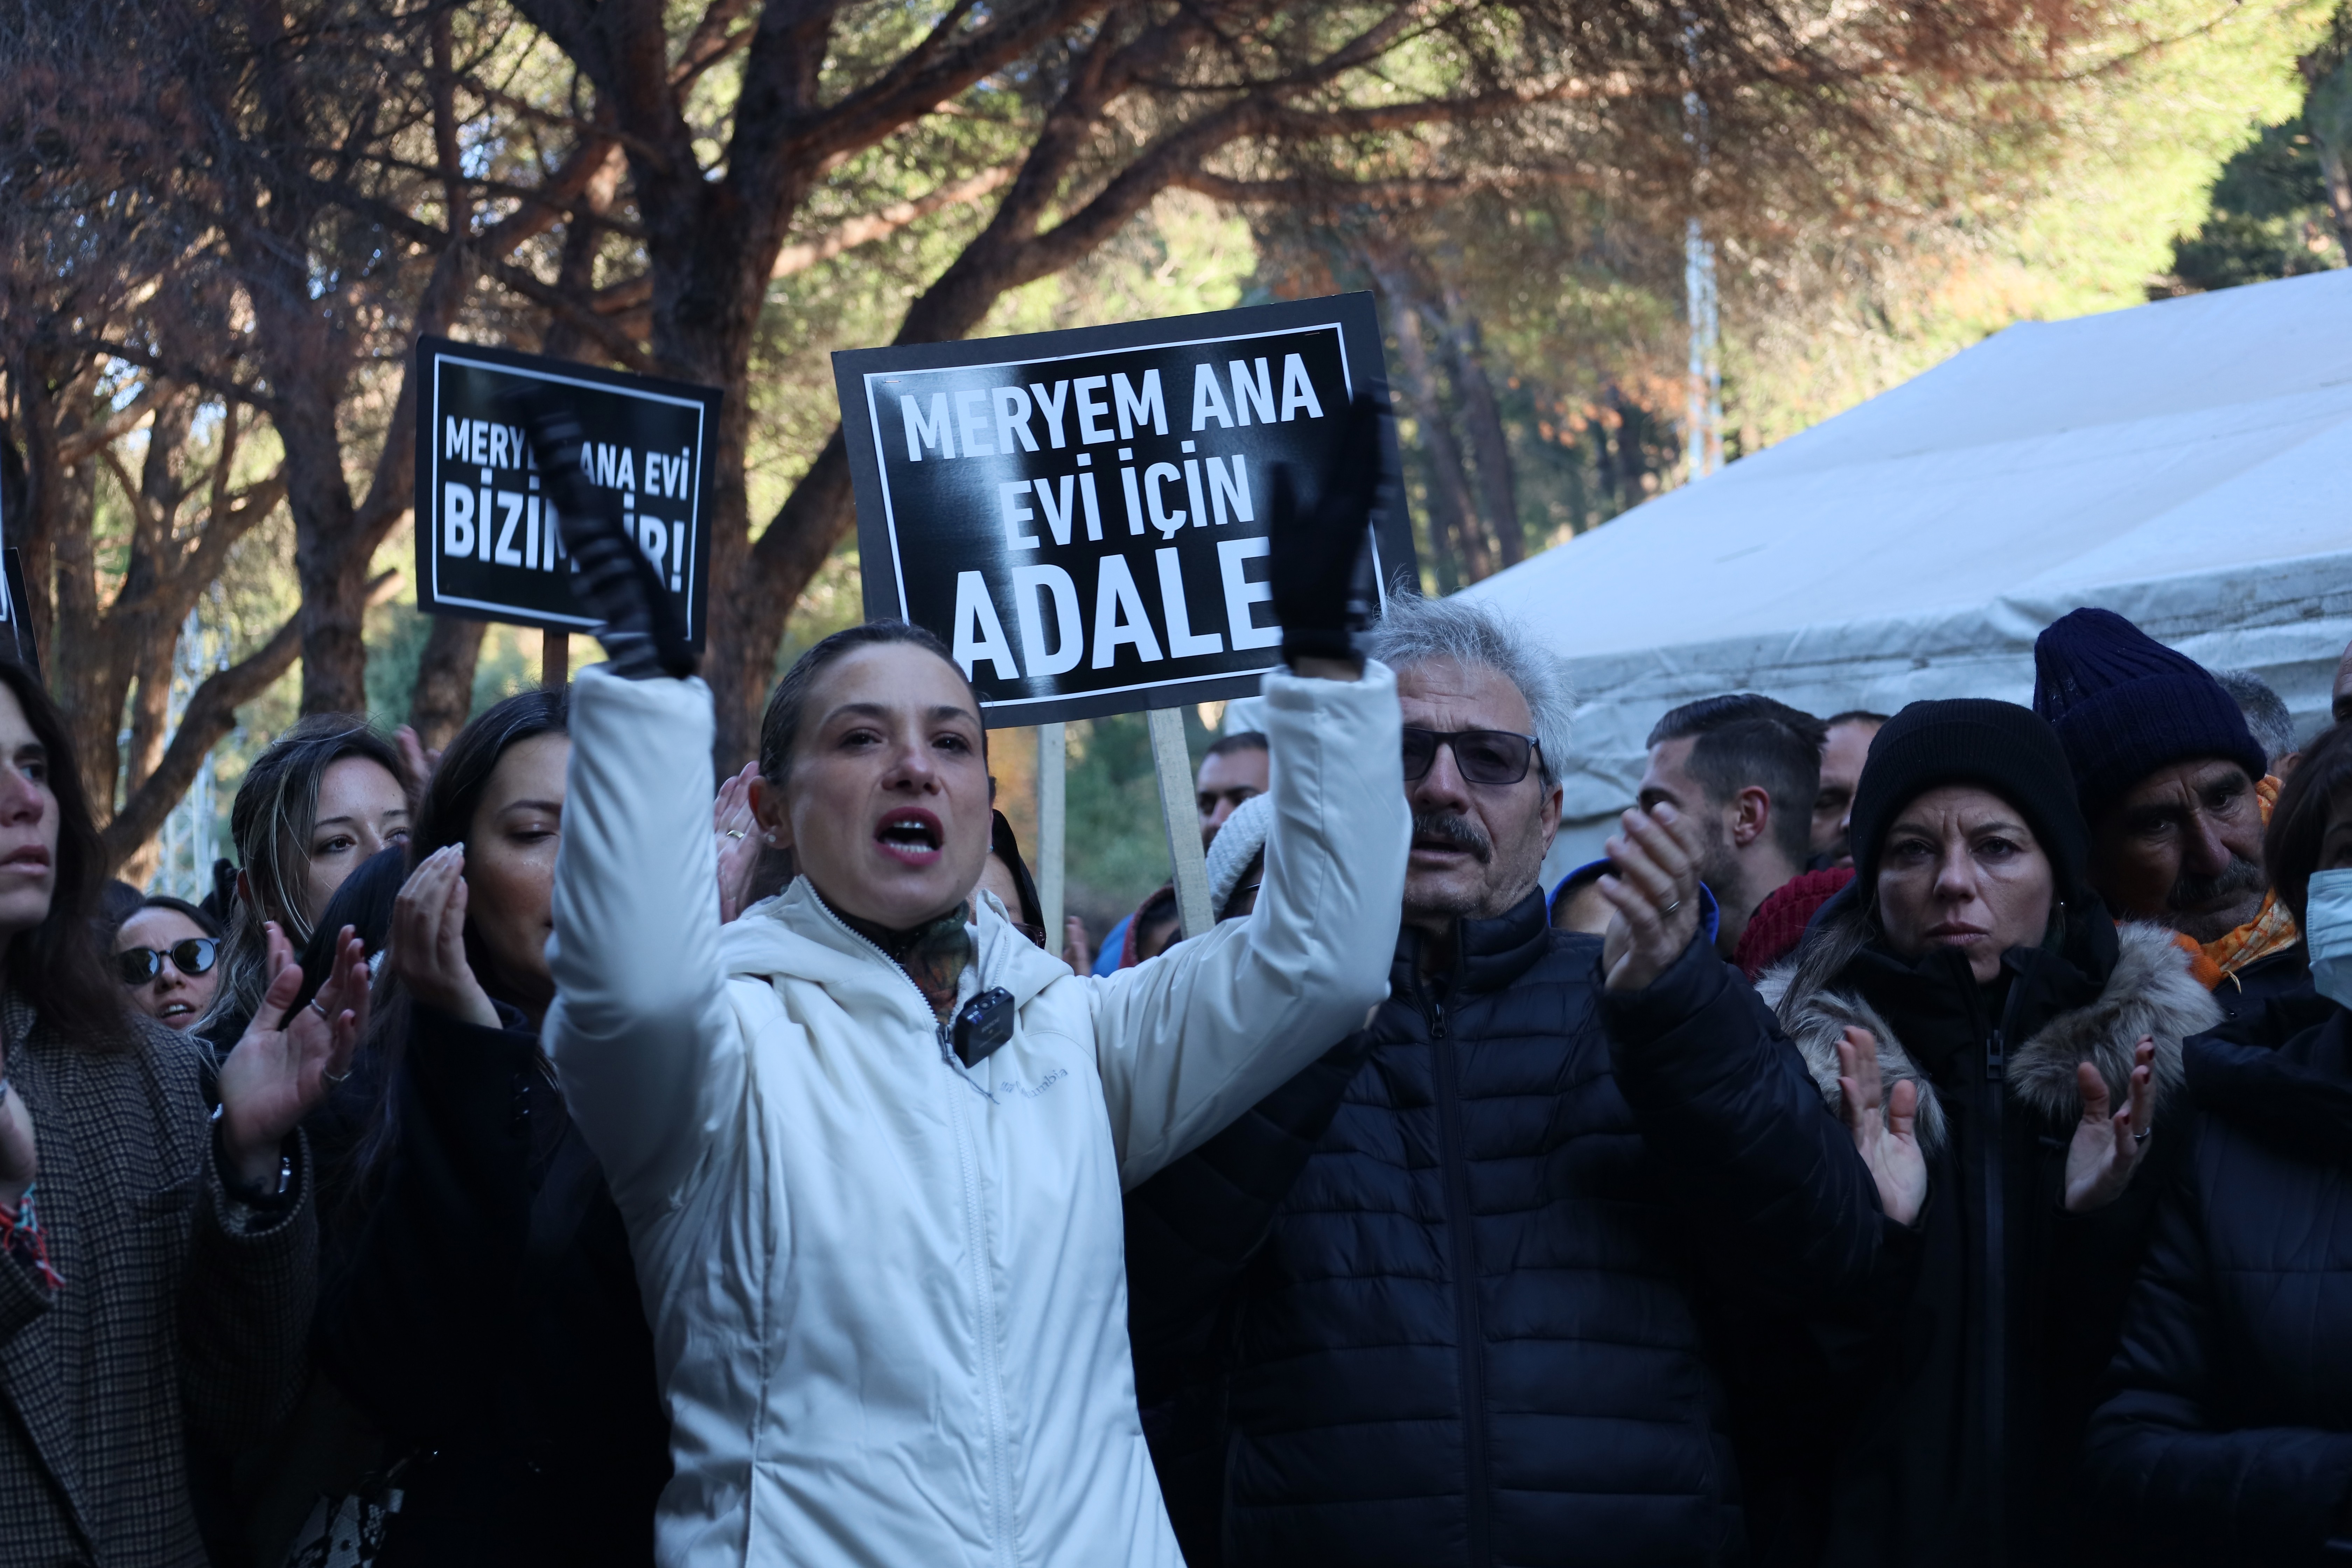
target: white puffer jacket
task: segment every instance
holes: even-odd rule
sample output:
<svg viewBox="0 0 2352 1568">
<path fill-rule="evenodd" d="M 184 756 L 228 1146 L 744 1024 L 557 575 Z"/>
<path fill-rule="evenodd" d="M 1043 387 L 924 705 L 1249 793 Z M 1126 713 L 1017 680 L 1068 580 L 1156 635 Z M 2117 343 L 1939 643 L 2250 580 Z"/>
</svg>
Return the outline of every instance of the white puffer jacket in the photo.
<svg viewBox="0 0 2352 1568">
<path fill-rule="evenodd" d="M 1409 841 L 1393 678 L 1377 664 L 1352 684 L 1273 675 L 1265 681 L 1276 823 L 1255 912 L 1109 980 L 1079 977 L 1015 932 L 989 899 L 978 917 L 978 984 L 1008 988 L 1019 1005 L 1012 1042 L 969 1071 L 942 1048 L 929 1005 L 894 963 L 831 913 L 803 880 L 722 929 L 717 916 L 709 814 L 710 700 L 700 682 L 624 681 L 592 668 L 579 680 L 551 955 L 560 994 L 544 1030 L 573 1120 L 601 1161 L 628 1226 L 674 1432 L 675 1475 L 659 1505 L 656 1555 L 665 1567 L 756 1563 L 1091 1568 L 1180 1566 L 1135 1408 L 1126 1317 L 1121 1194 L 1205 1140 L 1356 1027 L 1386 994 Z"/>
</svg>

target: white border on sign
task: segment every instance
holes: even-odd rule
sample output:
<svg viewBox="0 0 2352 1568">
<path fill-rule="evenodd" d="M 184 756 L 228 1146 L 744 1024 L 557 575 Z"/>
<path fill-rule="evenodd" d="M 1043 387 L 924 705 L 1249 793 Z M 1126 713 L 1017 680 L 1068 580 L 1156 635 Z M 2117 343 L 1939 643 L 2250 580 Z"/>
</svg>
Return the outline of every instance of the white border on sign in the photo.
<svg viewBox="0 0 2352 1568">
<path fill-rule="evenodd" d="M 689 552 L 698 548 L 701 476 L 707 408 L 701 400 L 466 357 L 458 353 L 433 353 L 433 407 L 436 422 L 443 411 L 441 369 L 446 364 L 454 364 L 694 409 L 697 418 L 694 508 L 690 509 L 688 540 Z M 602 623 L 594 618 L 533 610 L 523 606 L 444 595 L 438 576 L 442 552 L 437 536 L 427 552 L 433 566 L 433 594 L 436 604 L 507 615 L 527 615 L 540 620 L 565 622 L 589 631 Z M 429 428 L 420 434 L 429 440 L 432 488 L 420 512 L 437 521 L 442 449 L 438 430 Z M 692 585 L 695 563 L 690 553 L 684 571 L 685 635 L 690 643 L 695 637 Z"/>
<path fill-rule="evenodd" d="M 1328 331 L 1337 337 L 1348 396 L 1352 401 L 1354 391 L 1342 323 L 1314 323 L 1222 336 L 1133 343 L 1112 349 L 1092 349 L 1059 354 L 893 372 L 868 372 L 863 376 L 887 532 L 891 547 L 894 583 L 900 605 L 900 619 L 910 619 L 888 479 L 888 463 L 875 397 L 875 384 L 915 376 L 995 369 L 1013 364 L 1035 365 L 1108 354 L 1231 342 Z M 1040 697 L 1002 699 L 982 702 L 983 709 L 1014 708 L 1031 704 L 1108 696 L 1246 675 L 1244 670 L 1177 677 L 1076 693 L 1061 693 Z M 1381 560 L 1377 529 L 1370 529 L 1376 591 L 1385 610 L 1385 573 Z"/>
</svg>

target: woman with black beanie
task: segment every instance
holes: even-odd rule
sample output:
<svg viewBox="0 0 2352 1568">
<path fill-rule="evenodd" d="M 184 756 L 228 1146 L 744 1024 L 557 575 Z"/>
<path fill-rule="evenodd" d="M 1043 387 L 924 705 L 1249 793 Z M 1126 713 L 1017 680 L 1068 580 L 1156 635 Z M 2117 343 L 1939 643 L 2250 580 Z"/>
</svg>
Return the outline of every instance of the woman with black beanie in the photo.
<svg viewBox="0 0 2352 1568">
<path fill-rule="evenodd" d="M 2166 1139 L 2165 1094 L 2179 1083 L 2180 1041 L 2220 1017 L 2168 930 L 2113 921 L 2083 879 L 2088 837 L 2064 754 L 2046 721 L 2013 703 L 1972 700 L 1914 703 L 1876 736 L 1852 807 L 1856 879 L 1821 911 L 1793 956 L 1765 976 L 1759 987 L 1834 1106 L 1849 1094 L 1887 1114 L 1856 1134 L 1900 1238 L 1884 1287 L 1841 1355 L 1823 1397 L 1823 1562 L 1854 1565 L 2074 1563 L 2085 1556 L 2076 1508 L 2081 1436 L 2144 1241 Z"/>
</svg>

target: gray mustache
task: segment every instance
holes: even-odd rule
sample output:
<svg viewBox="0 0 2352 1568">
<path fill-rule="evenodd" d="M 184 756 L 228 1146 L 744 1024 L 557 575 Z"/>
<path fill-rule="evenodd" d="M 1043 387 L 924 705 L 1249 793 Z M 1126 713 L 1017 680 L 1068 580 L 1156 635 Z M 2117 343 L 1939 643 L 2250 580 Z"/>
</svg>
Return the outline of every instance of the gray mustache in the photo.
<svg viewBox="0 0 2352 1568">
<path fill-rule="evenodd" d="M 1461 816 L 1448 813 L 1415 814 L 1412 823 L 1413 837 L 1417 839 L 1427 837 L 1444 839 L 1469 852 L 1482 864 L 1489 862 L 1493 852 L 1491 842 L 1475 823 Z"/>
<path fill-rule="evenodd" d="M 2243 857 L 2233 857 L 2231 864 L 2220 874 L 2209 877 L 2184 874 L 2178 878 L 2168 897 L 2173 909 L 2203 905 L 2231 895 L 2257 890 L 2266 886 L 2263 871 Z"/>
</svg>

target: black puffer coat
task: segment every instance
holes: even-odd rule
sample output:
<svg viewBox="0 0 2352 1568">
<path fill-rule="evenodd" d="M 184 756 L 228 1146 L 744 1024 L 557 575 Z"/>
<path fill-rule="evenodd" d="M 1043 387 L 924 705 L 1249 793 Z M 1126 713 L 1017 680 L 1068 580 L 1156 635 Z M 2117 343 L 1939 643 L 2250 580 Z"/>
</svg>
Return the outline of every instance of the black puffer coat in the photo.
<svg viewBox="0 0 2352 1568">
<path fill-rule="evenodd" d="M 378 1561 L 385 1565 L 649 1568 L 655 1504 L 670 1474 L 668 1431 L 625 1228 L 599 1166 L 572 1125 L 527 1027 L 483 1028 L 416 1005 L 396 1078 L 396 1141 L 324 1293 L 317 1331 L 325 1372 L 395 1443 L 420 1455 L 401 1479 L 406 1496 Z"/>
<path fill-rule="evenodd" d="M 1823 908 L 1795 957 L 1766 974 L 1759 988 L 1811 1065 L 1825 1100 L 1837 1100 L 1835 1043 L 1847 1025 L 1874 1034 L 1886 1080 L 1917 1083 L 1931 1186 L 1898 1281 L 1879 1281 L 1886 1311 L 1868 1343 L 1827 1369 L 1838 1383 L 1808 1409 L 1791 1405 L 1769 1447 L 1817 1447 L 1815 1533 L 1827 1537 L 1823 1561 L 1847 1568 L 2078 1563 L 2079 1447 L 2168 1161 L 2180 1150 L 2165 1094 L 2179 1085 L 2180 1040 L 2220 1021 L 2218 1009 L 2166 929 L 2139 923 L 2117 928 L 2095 903 L 2071 919 L 2060 945 L 2010 950 L 1995 984 L 1979 986 L 1962 955 L 1943 949 L 1906 961 L 1884 946 L 1850 888 Z M 2091 1061 L 2123 1105 L 2137 1039 L 2156 1037 L 2159 1117 L 2150 1154 L 2120 1199 L 2086 1215 L 2063 1209 L 2063 1165 L 2082 1110 L 2075 1069 Z"/>
<path fill-rule="evenodd" d="M 2228 1026 L 2257 1022 L 2264 1007 L 2273 1001 L 2313 995 L 2307 945 L 2299 941 L 2289 947 L 2265 956 L 2223 978 L 2211 993 Z"/>
<path fill-rule="evenodd" d="M 1703 1310 L 1711 1284 L 1804 1299 L 1856 1289 L 1874 1268 L 1886 1222 L 1851 1142 L 1738 974 L 1698 942 L 1646 993 L 1603 999 L 1596 940 L 1551 931 L 1533 894 L 1501 920 L 1463 922 L 1449 971 L 1425 980 L 1415 931 L 1401 938 L 1390 997 L 1368 1029 L 1129 1199 L 1131 1318 L 1143 1395 L 1172 1516 L 1194 1566 L 1712 1563 L 1741 1560 L 1740 1493 Z"/>
<path fill-rule="evenodd" d="M 2273 1004 L 2266 1015 L 2189 1043 L 2186 1052 L 2189 1092 L 2199 1112 L 2184 1178 L 2164 1197 L 2146 1266 L 2131 1296 L 2107 1400 L 2093 1421 L 2089 1457 L 2103 1516 L 2127 1542 L 2122 1561 L 2210 1566 L 2352 1563 L 2352 1016 L 2326 998 L 2308 996 Z"/>
</svg>

